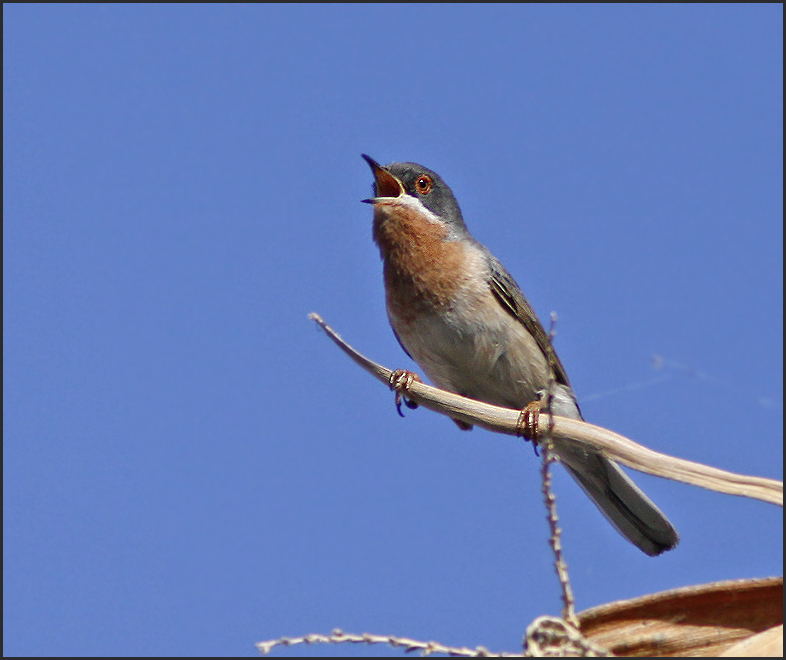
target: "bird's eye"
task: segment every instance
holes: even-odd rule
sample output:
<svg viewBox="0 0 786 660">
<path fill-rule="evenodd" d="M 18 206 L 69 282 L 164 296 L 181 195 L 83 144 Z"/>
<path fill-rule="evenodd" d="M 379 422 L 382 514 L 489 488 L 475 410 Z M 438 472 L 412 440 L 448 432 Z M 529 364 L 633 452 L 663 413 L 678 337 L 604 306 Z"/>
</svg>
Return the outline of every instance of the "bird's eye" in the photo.
<svg viewBox="0 0 786 660">
<path fill-rule="evenodd" d="M 431 191 L 433 187 L 433 182 L 431 178 L 427 175 L 421 175 L 416 182 L 416 188 L 419 193 L 425 195 Z"/>
</svg>

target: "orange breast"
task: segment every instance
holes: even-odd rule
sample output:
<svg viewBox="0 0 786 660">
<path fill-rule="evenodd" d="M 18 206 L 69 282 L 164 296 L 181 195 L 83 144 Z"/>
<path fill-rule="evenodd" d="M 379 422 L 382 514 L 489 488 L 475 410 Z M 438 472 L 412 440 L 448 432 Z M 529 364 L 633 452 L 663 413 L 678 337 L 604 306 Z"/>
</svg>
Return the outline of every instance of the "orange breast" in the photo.
<svg viewBox="0 0 786 660">
<path fill-rule="evenodd" d="M 389 313 L 404 325 L 411 321 L 416 315 L 450 307 L 458 292 L 464 286 L 467 251 L 462 242 L 446 240 L 449 234 L 448 228 L 444 223 L 430 219 L 409 207 L 377 207 L 374 216 L 374 238 L 380 249 L 384 264 L 384 275 Z"/>
</svg>

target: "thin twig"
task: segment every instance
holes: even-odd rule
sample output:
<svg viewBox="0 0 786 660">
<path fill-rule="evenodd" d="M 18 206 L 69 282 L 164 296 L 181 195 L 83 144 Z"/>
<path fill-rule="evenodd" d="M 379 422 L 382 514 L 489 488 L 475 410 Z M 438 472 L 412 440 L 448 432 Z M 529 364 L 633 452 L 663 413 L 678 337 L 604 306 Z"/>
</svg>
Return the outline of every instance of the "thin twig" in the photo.
<svg viewBox="0 0 786 660">
<path fill-rule="evenodd" d="M 550 530 L 550 543 L 555 559 L 555 568 L 561 588 L 563 605 L 562 618 L 575 628 L 578 628 L 578 621 L 575 614 L 575 602 L 561 543 L 561 532 L 556 505 L 556 497 L 551 487 L 551 464 L 557 460 L 553 453 L 551 435 L 554 417 L 552 411 L 555 383 L 554 372 L 551 371 L 548 385 L 547 404 L 546 410 L 549 417 L 548 429 L 543 438 L 538 440 L 539 444 L 543 451 L 543 455 L 541 471 L 542 487 Z M 556 335 L 557 313 L 552 311 L 550 318 L 549 340 L 553 344 Z"/>
<path fill-rule="evenodd" d="M 577 626 L 555 617 L 541 616 L 528 626 L 524 640 L 525 655 L 532 657 L 608 657 L 612 655 L 605 649 L 592 643 L 581 634 Z"/>
<path fill-rule="evenodd" d="M 562 612 L 562 618 L 576 628 L 578 628 L 578 621 L 575 614 L 575 601 L 571 586 L 566 562 L 565 562 L 561 544 L 561 531 L 556 509 L 556 498 L 551 488 L 551 476 L 550 465 L 556 460 L 550 448 L 550 443 L 548 439 L 540 444 L 543 453 L 541 472 L 544 499 L 548 514 L 547 518 L 550 529 L 550 543 L 555 559 L 555 569 L 561 586 L 563 607 Z"/>
<path fill-rule="evenodd" d="M 421 655 L 429 655 L 433 653 L 440 653 L 453 656 L 474 657 L 522 657 L 524 654 L 502 653 L 493 653 L 481 645 L 473 649 L 466 647 L 451 647 L 435 642 L 427 642 L 389 635 L 380 635 L 368 633 L 357 634 L 345 633 L 339 629 L 334 629 L 330 635 L 310 634 L 298 637 L 284 637 L 277 639 L 260 642 L 256 645 L 261 654 L 265 655 L 278 646 L 290 646 L 302 644 L 327 643 L 342 643 L 388 644 L 394 647 L 402 647 L 406 652 L 421 651 Z"/>
<path fill-rule="evenodd" d="M 260 642 L 255 645 L 262 655 L 267 655 L 274 647 L 324 643 L 329 644 L 349 643 L 354 644 L 388 644 L 396 648 L 403 648 L 405 652 L 420 651 L 422 656 L 438 653 L 458 657 L 589 657 L 608 656 L 609 652 L 584 638 L 576 627 L 556 617 L 541 616 L 528 626 L 524 640 L 524 653 L 493 653 L 483 646 L 478 646 L 473 649 L 466 647 L 450 647 L 437 642 L 426 642 L 403 637 L 365 633 L 360 634 L 346 633 L 339 629 L 334 629 L 330 635 L 310 634 L 297 637 L 286 637 Z"/>
</svg>

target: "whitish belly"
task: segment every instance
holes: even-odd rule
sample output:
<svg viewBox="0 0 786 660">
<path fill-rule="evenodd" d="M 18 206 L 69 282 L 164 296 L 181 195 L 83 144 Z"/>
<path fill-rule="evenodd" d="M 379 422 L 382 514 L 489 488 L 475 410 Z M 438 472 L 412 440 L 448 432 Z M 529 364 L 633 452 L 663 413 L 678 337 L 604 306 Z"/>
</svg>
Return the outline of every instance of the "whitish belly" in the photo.
<svg viewBox="0 0 786 660">
<path fill-rule="evenodd" d="M 403 344 L 431 381 L 439 387 L 465 396 L 497 405 L 514 408 L 523 408 L 527 403 L 540 398 L 540 394 L 549 386 L 549 375 L 547 363 L 535 341 L 523 325 L 511 316 L 495 310 L 493 314 L 478 314 L 476 309 L 473 318 L 484 318 L 483 323 L 466 322 L 453 311 L 438 316 L 433 314 L 420 316 L 403 327 L 394 327 Z"/>
</svg>

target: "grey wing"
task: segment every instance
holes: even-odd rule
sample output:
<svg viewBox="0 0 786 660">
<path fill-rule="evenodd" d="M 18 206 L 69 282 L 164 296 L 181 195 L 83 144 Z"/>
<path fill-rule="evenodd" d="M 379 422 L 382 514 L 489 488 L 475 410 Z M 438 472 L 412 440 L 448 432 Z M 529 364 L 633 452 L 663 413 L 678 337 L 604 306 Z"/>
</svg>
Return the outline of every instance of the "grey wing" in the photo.
<svg viewBox="0 0 786 660">
<path fill-rule="evenodd" d="M 657 555 L 676 546 L 680 536 L 667 518 L 656 506 L 615 463 L 599 454 L 581 449 L 571 444 L 563 443 L 556 448 L 561 462 L 602 513 L 622 535 L 648 555 Z M 515 281 L 499 262 L 487 250 L 490 272 L 490 285 L 493 292 L 504 308 L 525 326 L 547 358 L 558 382 L 570 388 L 566 372 L 554 350 L 549 337 Z"/>
<path fill-rule="evenodd" d="M 531 306 L 526 299 L 515 281 L 498 260 L 486 250 L 490 271 L 490 286 L 492 291 L 506 311 L 523 324 L 536 341 L 539 347 L 546 357 L 554 373 L 555 380 L 559 383 L 571 387 L 566 372 L 553 347 L 549 336 L 544 329 Z"/>
</svg>

